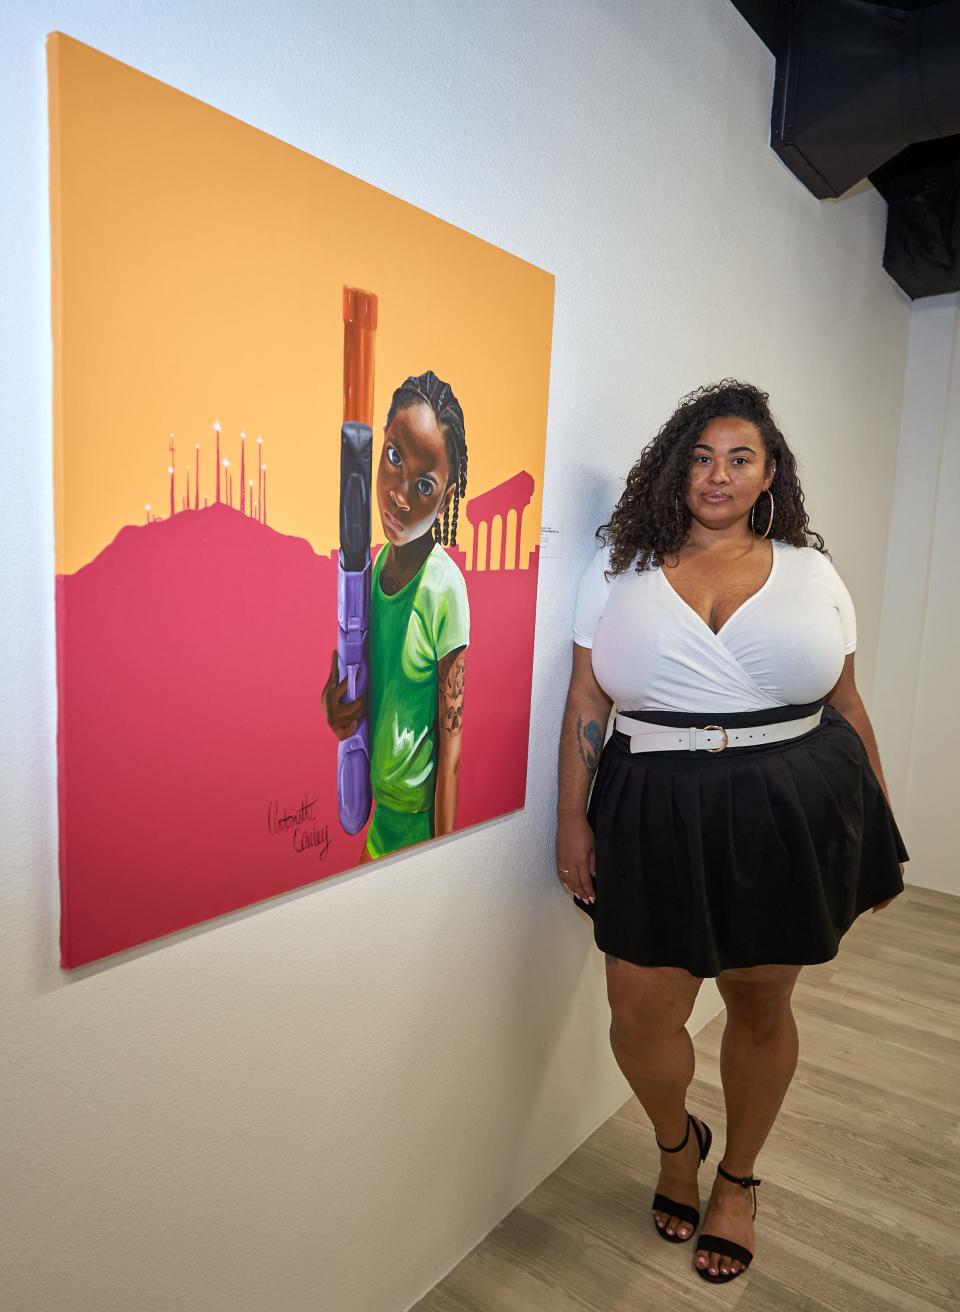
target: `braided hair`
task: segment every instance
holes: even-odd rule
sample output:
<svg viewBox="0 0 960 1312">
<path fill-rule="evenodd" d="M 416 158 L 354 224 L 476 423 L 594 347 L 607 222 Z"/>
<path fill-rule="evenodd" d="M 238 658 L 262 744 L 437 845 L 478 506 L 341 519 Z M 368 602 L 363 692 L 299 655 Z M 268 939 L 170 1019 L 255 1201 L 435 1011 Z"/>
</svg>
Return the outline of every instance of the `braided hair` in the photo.
<svg viewBox="0 0 960 1312">
<path fill-rule="evenodd" d="M 662 567 L 665 557 L 675 553 L 686 539 L 691 517 L 685 501 L 692 450 L 709 422 L 716 418 L 739 418 L 755 424 L 764 446 L 766 470 L 776 461 L 776 470 L 770 488 L 775 507 L 768 535 L 798 547 L 810 546 L 827 555 L 823 536 L 810 528 L 794 455 L 769 411 L 769 394 L 748 383 L 726 377 L 719 382 L 699 387 L 683 398 L 673 414 L 644 449 L 630 471 L 623 492 L 608 522 L 599 527 L 597 537 L 611 548 L 610 577 L 625 572 L 636 558 L 637 573 L 654 563 Z M 758 517 L 761 525 L 767 522 L 766 501 Z"/>
<path fill-rule="evenodd" d="M 435 541 L 444 545 L 456 545 L 458 518 L 460 501 L 466 491 L 468 459 L 463 411 L 449 384 L 440 379 L 430 370 L 418 376 L 409 376 L 393 395 L 385 425 L 389 426 L 397 412 L 422 403 L 429 405 L 433 410 L 444 436 L 450 470 L 450 479 L 448 485 L 453 484 L 452 523 L 449 502 L 445 505 L 442 530 L 438 516 L 434 526 Z"/>
</svg>

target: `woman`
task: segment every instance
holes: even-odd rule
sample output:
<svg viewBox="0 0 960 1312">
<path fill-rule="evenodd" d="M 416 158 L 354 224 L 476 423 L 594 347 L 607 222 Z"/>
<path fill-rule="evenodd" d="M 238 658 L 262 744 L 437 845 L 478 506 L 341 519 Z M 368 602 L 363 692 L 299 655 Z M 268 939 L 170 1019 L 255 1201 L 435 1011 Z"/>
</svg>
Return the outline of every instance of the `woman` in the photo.
<svg viewBox="0 0 960 1312">
<path fill-rule="evenodd" d="M 467 484 L 467 450 L 462 409 L 450 386 L 430 371 L 408 379 L 392 394 L 377 477 L 377 501 L 386 542 L 373 564 L 371 580 L 370 637 L 371 783 L 375 806 L 360 862 L 367 861 L 454 829 L 458 793 L 465 675 L 465 650 L 469 642 L 469 611 L 463 574 L 440 545 L 455 545 L 460 502 Z M 338 739 L 350 737 L 366 710 L 366 697 L 343 704 L 347 681 L 339 682 L 336 650 L 323 696 L 326 717 Z"/>
<path fill-rule="evenodd" d="M 869 907 L 879 911 L 903 890 L 902 863 L 909 858 L 891 812 L 873 732 L 854 682 L 855 614 L 850 595 L 808 523 L 793 456 L 770 414 L 767 393 L 727 378 L 690 394 L 641 454 L 581 582 L 575 615 L 573 669 L 561 736 L 557 844 L 558 878 L 594 921 L 595 941 L 605 953 L 612 1047 L 619 1065 L 652 1122 L 663 1157 L 653 1205 L 657 1231 L 672 1242 L 690 1240 L 699 1222 L 697 1169 L 710 1150 L 711 1130 L 685 1111 L 685 1092 L 694 1072 L 694 1048 L 685 1026 L 703 977 L 715 977 L 728 1012 L 720 1059 L 728 1135 L 693 1262 L 701 1277 L 718 1282 L 735 1278 L 753 1259 L 756 1202 L 755 1158 L 770 1131 L 795 1069 L 799 1040 L 789 1001 L 802 965 L 830 960 L 854 919 Z M 619 713 L 606 747 L 604 730 L 614 702 Z"/>
</svg>

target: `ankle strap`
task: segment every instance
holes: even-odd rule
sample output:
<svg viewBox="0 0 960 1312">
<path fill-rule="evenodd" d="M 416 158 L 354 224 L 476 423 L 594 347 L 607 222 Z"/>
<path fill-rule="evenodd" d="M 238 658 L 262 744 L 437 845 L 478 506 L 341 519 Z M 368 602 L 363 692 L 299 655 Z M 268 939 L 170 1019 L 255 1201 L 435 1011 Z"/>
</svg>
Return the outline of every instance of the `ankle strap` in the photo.
<svg viewBox="0 0 960 1312">
<path fill-rule="evenodd" d="M 755 1178 L 751 1176 L 739 1177 L 733 1175 L 726 1171 L 721 1164 L 718 1163 L 717 1169 L 721 1175 L 732 1182 L 738 1183 L 744 1187 L 755 1186 L 763 1182 L 759 1178 Z"/>
<path fill-rule="evenodd" d="M 655 1135 L 657 1145 L 662 1151 L 669 1152 L 677 1152 L 683 1149 L 686 1145 L 688 1141 L 692 1119 L 688 1111 L 687 1119 L 686 1133 L 682 1142 L 676 1147 L 672 1148 L 668 1148 L 662 1145 Z"/>
<path fill-rule="evenodd" d="M 738 1184 L 745 1188 L 753 1186 L 753 1219 L 756 1215 L 756 1186 L 763 1182 L 761 1179 L 750 1176 L 738 1177 L 731 1174 L 724 1169 L 722 1164 L 718 1163 L 717 1170 L 723 1177 L 730 1181 Z"/>
</svg>

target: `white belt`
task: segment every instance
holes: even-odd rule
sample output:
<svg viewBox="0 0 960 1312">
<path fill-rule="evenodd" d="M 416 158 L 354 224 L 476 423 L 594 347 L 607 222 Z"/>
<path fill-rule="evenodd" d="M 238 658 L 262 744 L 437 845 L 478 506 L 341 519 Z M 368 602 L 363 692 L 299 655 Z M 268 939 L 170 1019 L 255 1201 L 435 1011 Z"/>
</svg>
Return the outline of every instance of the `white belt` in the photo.
<svg viewBox="0 0 960 1312">
<path fill-rule="evenodd" d="M 731 747 L 754 745 L 781 741 L 796 737 L 816 727 L 821 720 L 822 706 L 816 712 L 806 717 L 768 724 L 726 729 L 719 725 L 695 726 L 672 728 L 620 714 L 615 717 L 615 727 L 630 738 L 630 753 L 684 749 L 719 752 Z"/>
</svg>

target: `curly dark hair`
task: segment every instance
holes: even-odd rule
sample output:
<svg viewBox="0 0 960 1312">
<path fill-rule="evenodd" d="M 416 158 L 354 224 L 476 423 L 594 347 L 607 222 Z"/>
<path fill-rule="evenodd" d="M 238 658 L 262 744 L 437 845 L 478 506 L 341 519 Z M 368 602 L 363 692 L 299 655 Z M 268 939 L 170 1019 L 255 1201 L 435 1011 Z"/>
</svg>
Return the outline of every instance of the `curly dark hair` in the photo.
<svg viewBox="0 0 960 1312">
<path fill-rule="evenodd" d="M 596 530 L 599 540 L 612 548 L 609 575 L 623 574 L 639 553 L 636 568 L 640 573 L 652 562 L 661 567 L 666 556 L 676 553 L 685 540 L 692 516 L 685 502 L 692 450 L 709 422 L 718 418 L 740 418 L 756 425 L 766 452 L 765 469 L 775 460 L 777 469 L 769 489 L 774 499 L 774 514 L 768 535 L 798 547 L 813 546 L 828 556 L 822 536 L 809 528 L 794 457 L 770 413 L 768 395 L 753 385 L 726 377 L 719 382 L 700 387 L 683 398 L 675 411 L 645 448 L 627 476 L 626 485 L 609 521 Z M 768 498 L 763 499 L 757 512 L 757 537 L 766 530 Z"/>
</svg>

